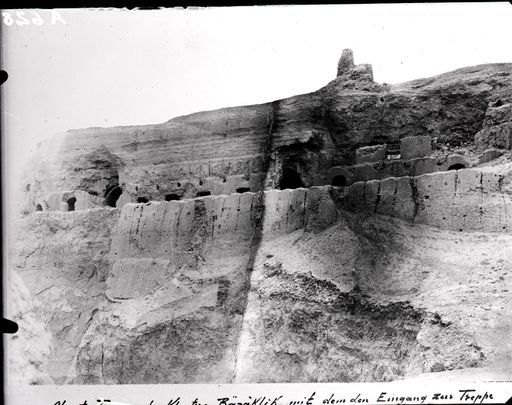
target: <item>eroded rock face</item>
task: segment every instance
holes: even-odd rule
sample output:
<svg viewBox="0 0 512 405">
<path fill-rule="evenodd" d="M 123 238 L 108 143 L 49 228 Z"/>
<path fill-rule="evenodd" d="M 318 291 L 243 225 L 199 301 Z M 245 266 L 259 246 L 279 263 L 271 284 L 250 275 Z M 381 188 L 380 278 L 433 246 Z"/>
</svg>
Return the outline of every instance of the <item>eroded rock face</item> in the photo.
<svg viewBox="0 0 512 405">
<path fill-rule="evenodd" d="M 64 213 L 58 212 L 38 213 L 26 217 L 16 224 L 18 240 L 11 253 L 13 273 L 19 275 L 35 300 L 31 308 L 34 317 L 43 323 L 51 334 L 52 350 L 41 367 L 56 383 L 61 383 L 67 373 L 81 340 L 99 309 L 105 301 L 105 282 L 111 265 L 108 257 L 111 241 L 111 233 L 120 213 L 112 208 Z"/>
<path fill-rule="evenodd" d="M 447 231 L 377 215 L 345 214 L 336 224 L 319 233 L 297 232 L 264 243 L 259 251 L 240 340 L 238 382 L 351 381 L 386 381 L 422 373 L 456 369 L 479 367 L 501 361 L 500 356 L 509 358 L 511 345 L 502 346 L 501 341 L 511 330 L 506 320 L 510 298 L 508 292 L 512 283 L 506 270 L 512 259 L 511 250 L 500 248 L 511 241 L 510 233 L 484 233 Z M 508 326 L 496 327 L 502 320 Z"/>
<path fill-rule="evenodd" d="M 482 130 L 477 133 L 475 137 L 476 146 L 482 149 L 489 147 L 495 147 L 505 149 L 512 149 L 512 133 L 511 129 L 512 123 L 512 103 L 509 101 L 504 103 L 500 98 L 497 101 L 489 103 L 488 108 L 487 108 Z"/>
<path fill-rule="evenodd" d="M 351 51 L 343 51 L 335 80 L 316 92 L 260 105 L 231 108 L 194 114 L 149 126 L 73 130 L 41 145 L 41 158 L 33 163 L 24 191 L 25 210 L 18 220 L 15 243 L 10 253 L 16 308 L 12 315 L 23 324 L 37 318 L 32 334 L 42 348 L 40 357 L 24 352 L 26 361 L 10 364 L 16 382 L 33 383 L 120 384 L 124 383 L 386 381 L 427 373 L 479 367 L 492 367 L 498 360 L 511 357 L 510 287 L 512 207 L 512 159 L 507 135 L 510 130 L 506 93 L 512 89 L 512 64 L 496 64 L 466 68 L 432 78 L 396 85 L 375 84 L 370 65 L 356 65 Z"/>
<path fill-rule="evenodd" d="M 42 368 L 48 361 L 51 354 L 51 350 L 52 346 L 51 342 L 52 336 L 45 324 L 39 318 L 34 309 L 35 306 L 33 297 L 25 285 L 22 279 L 15 273 L 10 273 L 9 290 L 7 295 L 9 298 L 10 312 L 13 318 L 17 321 L 19 328 L 19 332 L 10 339 L 6 339 L 7 343 L 5 352 L 9 354 L 8 383 L 16 385 L 33 384 L 52 384 L 53 380 Z"/>
<path fill-rule="evenodd" d="M 510 109 L 510 95 L 512 87 L 512 64 L 493 64 L 461 69 L 435 77 L 394 85 L 383 85 L 373 82 L 370 65 L 354 64 L 351 51 L 345 51 L 341 58 L 338 77 L 323 88 L 315 92 L 259 105 L 228 108 L 178 117 L 161 124 L 129 127 L 93 128 L 69 131 L 40 146 L 39 155 L 45 157 L 34 162 L 26 180 L 25 191 L 26 210 L 31 213 L 39 203 L 45 211 L 44 202 L 52 193 L 81 190 L 101 199 L 90 202 L 89 208 L 102 206 L 112 188 L 117 186 L 121 189 L 124 203 L 141 199 L 163 201 L 170 195 L 180 199 L 193 198 L 199 193 L 230 194 L 241 188 L 254 192 L 266 187 L 279 187 L 286 169 L 295 171 L 305 187 L 327 184 L 328 170 L 334 166 L 354 164 L 357 148 L 380 144 L 387 145 L 389 154 L 393 154 L 403 138 L 420 136 L 435 139 L 437 149 L 447 145 L 451 147 L 471 143 L 478 132 L 477 145 L 509 149 Z M 413 149 L 410 156 L 418 156 Z"/>
</svg>

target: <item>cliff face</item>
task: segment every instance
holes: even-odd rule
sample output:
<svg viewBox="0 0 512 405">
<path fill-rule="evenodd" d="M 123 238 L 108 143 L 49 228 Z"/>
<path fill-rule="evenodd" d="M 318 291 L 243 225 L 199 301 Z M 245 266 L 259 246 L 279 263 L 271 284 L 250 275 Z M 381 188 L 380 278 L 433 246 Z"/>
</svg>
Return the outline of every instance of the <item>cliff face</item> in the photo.
<svg viewBox="0 0 512 405">
<path fill-rule="evenodd" d="M 373 82 L 370 65 L 354 65 L 349 54 L 343 57 L 338 77 L 323 88 L 315 92 L 259 105 L 229 108 L 179 117 L 161 124 L 131 127 L 93 128 L 69 131 L 40 146 L 40 159 L 33 163 L 25 186 L 27 212 L 34 211 L 38 203 L 42 210 L 57 210 L 79 190 L 84 194 L 75 197 L 90 208 L 101 206 L 114 188 L 118 187 L 124 202 L 193 198 L 199 193 L 230 194 L 239 189 L 247 189 L 254 192 L 266 187 L 287 188 L 282 179 L 285 170 L 296 172 L 303 186 L 328 185 L 328 170 L 334 166 L 354 166 L 356 149 L 367 145 L 386 144 L 390 154 L 399 147 L 401 139 L 411 136 L 428 136 L 434 140 L 436 149 L 474 144 L 474 136 L 478 134 L 476 143 L 482 150 L 492 147 L 510 149 L 509 132 L 512 78 L 512 64 L 493 64 L 461 69 L 432 78 L 417 80 L 397 85 L 383 85 Z M 369 178 L 359 172 L 353 181 L 380 178 L 378 173 Z M 385 176 L 401 175 L 391 169 Z"/>
<path fill-rule="evenodd" d="M 17 244 L 13 247 L 16 253 L 10 255 L 14 277 L 21 277 L 30 293 L 19 296 L 18 293 L 11 294 L 28 308 L 22 312 L 30 315 L 46 326 L 51 335 L 52 349 L 41 366 L 48 376 L 58 383 L 61 375 L 67 373 L 80 341 L 100 307 L 105 301 L 105 283 L 110 267 L 108 256 L 111 242 L 111 232 L 120 214 L 115 210 L 108 209 L 76 211 L 71 215 L 64 212 L 40 213 L 28 216 L 16 224 Z M 28 318 L 22 317 L 20 321 L 20 337 L 26 336 L 32 328 Z M 24 369 L 15 377 L 22 382 L 25 378 Z"/>
<path fill-rule="evenodd" d="M 370 65 L 354 65 L 351 52 L 346 51 L 339 62 L 337 79 L 316 92 L 257 106 L 237 107 L 179 117 L 159 125 L 69 131 L 40 146 L 40 158 L 34 162 L 23 187 L 25 205 L 17 226 L 17 242 L 10 253 L 16 298 L 23 308 L 13 314 L 23 330 L 31 316 L 42 321 L 34 332 L 45 349 L 43 357 L 10 366 L 14 382 L 100 383 L 387 381 L 425 373 L 493 365 L 511 355 L 510 286 L 512 207 L 511 121 L 509 111 L 512 100 L 512 63 L 479 66 L 398 85 L 375 84 Z"/>
</svg>

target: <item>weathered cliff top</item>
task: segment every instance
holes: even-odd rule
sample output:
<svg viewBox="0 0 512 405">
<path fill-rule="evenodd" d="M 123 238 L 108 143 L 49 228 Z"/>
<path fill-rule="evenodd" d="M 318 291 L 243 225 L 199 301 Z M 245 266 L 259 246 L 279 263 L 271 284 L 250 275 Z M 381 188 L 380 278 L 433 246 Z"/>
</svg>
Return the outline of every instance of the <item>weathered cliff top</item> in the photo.
<svg viewBox="0 0 512 405">
<path fill-rule="evenodd" d="M 100 205 L 114 187 L 119 187 L 126 201 L 162 200 L 166 198 L 187 198 L 198 194 L 229 194 L 239 189 L 255 191 L 265 188 L 281 188 L 285 170 L 296 172 L 296 183 L 307 187 L 329 183 L 329 170 L 334 167 L 354 165 L 356 148 L 380 144 L 387 145 L 388 155 L 392 155 L 403 138 L 414 136 L 429 136 L 438 148 L 474 145 L 476 135 L 486 128 L 485 118 L 496 103 L 509 104 L 512 100 L 512 63 L 499 63 L 463 68 L 433 77 L 393 85 L 374 83 L 371 64 L 354 64 L 352 51 L 344 50 L 338 65 L 338 76 L 318 91 L 262 104 L 219 109 L 177 117 L 161 124 L 71 130 L 40 145 L 39 159 L 31 164 L 31 171 L 25 187 L 30 190 L 25 209 L 31 212 L 37 204 L 58 207 L 58 202 L 48 202 L 52 195 L 80 191 L 100 198 L 95 201 L 86 201 L 84 206 Z M 492 147 L 507 143 L 500 134 L 497 139 L 486 146 Z"/>
</svg>

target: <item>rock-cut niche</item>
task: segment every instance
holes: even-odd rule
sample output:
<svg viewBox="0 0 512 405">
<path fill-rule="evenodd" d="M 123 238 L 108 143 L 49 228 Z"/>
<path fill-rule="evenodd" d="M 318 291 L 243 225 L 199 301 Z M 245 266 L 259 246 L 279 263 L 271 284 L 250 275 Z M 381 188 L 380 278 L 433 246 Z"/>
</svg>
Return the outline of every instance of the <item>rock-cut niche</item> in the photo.
<svg viewBox="0 0 512 405">
<path fill-rule="evenodd" d="M 165 196 L 165 200 L 167 201 L 171 201 L 180 200 L 180 196 L 177 194 L 172 193 L 170 194 L 166 194 Z"/>
<path fill-rule="evenodd" d="M 67 199 L 68 211 L 75 211 L 75 208 L 76 198 L 74 197 Z"/>
</svg>

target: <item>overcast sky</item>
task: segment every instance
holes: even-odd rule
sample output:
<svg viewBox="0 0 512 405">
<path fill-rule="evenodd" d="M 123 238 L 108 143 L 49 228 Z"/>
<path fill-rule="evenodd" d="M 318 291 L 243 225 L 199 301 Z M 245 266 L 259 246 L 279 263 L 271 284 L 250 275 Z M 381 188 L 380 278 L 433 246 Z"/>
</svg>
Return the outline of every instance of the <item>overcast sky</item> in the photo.
<svg viewBox="0 0 512 405">
<path fill-rule="evenodd" d="M 183 114 L 229 106 L 260 103 L 316 90 L 335 77 L 338 58 L 345 47 L 353 49 L 356 63 L 372 63 L 376 82 L 394 83 L 430 76 L 469 65 L 497 62 L 512 62 L 512 6 L 508 3 L 333 6 L 273 6 L 147 11 L 101 10 L 58 10 L 62 19 L 52 24 L 50 11 L 39 11 L 44 23 L 41 27 L 34 24 L 3 26 L 2 51 L 3 67 L 10 75 L 4 87 L 3 123 L 7 139 L 8 166 L 17 166 L 40 140 L 52 134 L 73 128 L 158 123 Z M 25 16 L 33 17 L 27 10 Z"/>
</svg>

